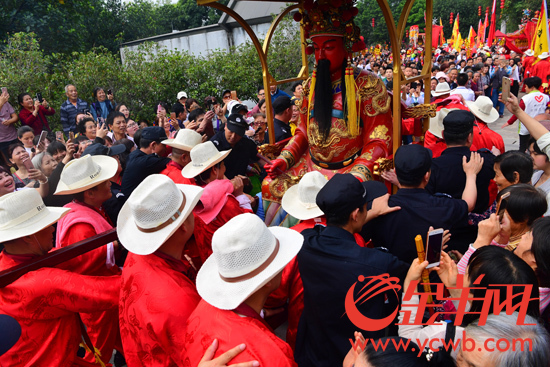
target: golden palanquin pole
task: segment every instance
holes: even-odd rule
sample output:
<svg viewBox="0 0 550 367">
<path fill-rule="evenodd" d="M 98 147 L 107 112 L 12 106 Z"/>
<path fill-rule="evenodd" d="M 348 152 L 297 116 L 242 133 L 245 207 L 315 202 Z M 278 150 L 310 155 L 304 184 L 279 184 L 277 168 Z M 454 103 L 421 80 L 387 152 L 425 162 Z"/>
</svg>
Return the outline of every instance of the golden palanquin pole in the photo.
<svg viewBox="0 0 550 367">
<path fill-rule="evenodd" d="M 412 78 L 406 79 L 401 69 L 401 44 L 404 34 L 407 20 L 415 0 L 407 0 L 401 14 L 397 27 L 387 0 L 377 0 L 386 22 L 391 44 L 393 59 L 393 89 L 394 93 L 392 113 L 393 119 L 393 154 L 401 144 L 401 123 L 402 119 L 400 91 L 402 85 L 415 81 L 424 80 L 425 91 L 429 91 L 429 82 L 431 75 L 432 39 L 433 0 L 426 0 L 426 19 L 424 65 L 420 75 Z M 283 1 L 287 3 L 294 3 L 281 12 L 273 22 L 270 27 L 262 46 L 255 33 L 242 17 L 233 10 L 215 0 L 197 0 L 197 5 L 205 5 L 219 10 L 231 16 L 247 33 L 255 46 L 261 63 L 264 89 L 266 93 L 265 102 L 269 136 L 271 142 L 275 142 L 271 98 L 267 98 L 271 86 L 307 79 L 309 77 L 308 58 L 305 51 L 306 45 L 304 29 L 300 26 L 301 47 L 302 55 L 302 67 L 297 77 L 278 81 L 274 79 L 269 71 L 267 56 L 271 39 L 279 23 L 285 15 L 289 14 L 292 10 L 299 9 L 303 10 L 303 0 L 295 1 Z M 429 104 L 431 95 L 425 92 L 425 104 Z M 428 124 L 424 123 L 423 127 L 424 133 L 428 128 Z M 248 0 L 262 2 L 263 0 Z M 418 110 L 422 112 L 422 107 Z"/>
</svg>

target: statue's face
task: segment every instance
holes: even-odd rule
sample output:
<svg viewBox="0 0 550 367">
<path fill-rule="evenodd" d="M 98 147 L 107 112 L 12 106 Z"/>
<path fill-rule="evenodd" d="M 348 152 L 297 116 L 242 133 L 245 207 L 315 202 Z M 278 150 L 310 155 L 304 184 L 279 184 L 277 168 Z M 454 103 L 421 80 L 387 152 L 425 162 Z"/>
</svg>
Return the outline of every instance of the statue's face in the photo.
<svg viewBox="0 0 550 367">
<path fill-rule="evenodd" d="M 343 37 L 333 36 L 317 36 L 312 38 L 312 41 L 315 52 L 315 58 L 317 62 L 322 59 L 326 59 L 330 61 L 330 72 L 333 73 L 341 70 L 342 64 L 345 62 L 347 54 L 344 47 L 343 41 Z"/>
</svg>

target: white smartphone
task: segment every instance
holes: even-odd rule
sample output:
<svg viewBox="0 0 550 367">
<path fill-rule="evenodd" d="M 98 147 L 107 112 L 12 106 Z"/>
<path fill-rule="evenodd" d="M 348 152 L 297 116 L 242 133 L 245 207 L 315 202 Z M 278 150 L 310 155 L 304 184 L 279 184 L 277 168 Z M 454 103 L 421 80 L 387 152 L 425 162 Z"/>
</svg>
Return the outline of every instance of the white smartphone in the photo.
<svg viewBox="0 0 550 367">
<path fill-rule="evenodd" d="M 46 138 L 48 133 L 46 130 L 43 130 L 41 133 L 40 137 L 39 138 L 39 144 L 44 141 L 45 141 Z"/>
<path fill-rule="evenodd" d="M 443 234 L 444 230 L 441 228 L 429 232 L 428 235 L 426 250 L 426 259 L 429 263 L 427 269 L 437 266 L 439 266 L 440 262 L 442 248 L 443 242 Z"/>
</svg>

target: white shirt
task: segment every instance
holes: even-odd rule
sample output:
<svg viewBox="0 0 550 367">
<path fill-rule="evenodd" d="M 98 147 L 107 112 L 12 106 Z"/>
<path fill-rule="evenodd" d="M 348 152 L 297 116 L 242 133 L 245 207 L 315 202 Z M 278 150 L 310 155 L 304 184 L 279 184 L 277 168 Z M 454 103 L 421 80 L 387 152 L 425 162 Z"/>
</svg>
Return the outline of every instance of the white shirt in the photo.
<svg viewBox="0 0 550 367">
<path fill-rule="evenodd" d="M 459 86 L 450 92 L 451 95 L 455 94 L 459 94 L 462 95 L 465 101 L 475 101 L 475 94 L 472 90 L 467 88 L 463 86 Z"/>
</svg>

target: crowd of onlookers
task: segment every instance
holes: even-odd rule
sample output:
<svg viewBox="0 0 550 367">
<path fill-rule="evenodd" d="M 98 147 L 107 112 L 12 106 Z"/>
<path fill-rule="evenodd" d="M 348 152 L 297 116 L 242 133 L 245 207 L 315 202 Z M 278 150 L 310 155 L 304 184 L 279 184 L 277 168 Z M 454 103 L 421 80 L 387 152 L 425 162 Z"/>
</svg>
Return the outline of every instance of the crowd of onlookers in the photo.
<svg viewBox="0 0 550 367">
<path fill-rule="evenodd" d="M 264 221 L 270 214 L 270 203 L 262 202 L 260 183 L 266 174 L 257 147 L 292 139 L 300 122 L 299 102 L 303 97 L 303 84 L 295 82 L 289 94 L 273 86 L 268 92 L 258 87 L 257 102 L 251 109 L 230 89 L 198 101 L 179 91 L 175 105 L 158 102 L 154 121 L 134 121 L 127 105 L 115 102 L 114 91 L 95 88 L 91 105 L 80 99 L 75 85 L 66 85 L 67 99 L 60 108 L 62 131 L 52 131 L 47 118 L 56 112 L 42 96 L 18 95 L 19 113 L 9 103 L 7 89 L 0 96 L 0 241 L 4 249 L 0 256 L 1 271 L 116 228 L 118 239 L 61 264 L 26 274 L 0 291 L 0 312 L 14 317 L 23 329 L 11 350 L 0 356 L 1 365 L 70 365 L 79 361 L 108 363 L 116 349 L 115 365 L 137 366 L 223 366 L 232 360 L 246 366 L 268 365 L 301 366 L 421 366 L 547 366 L 549 362 L 550 283 L 550 179 L 550 137 L 543 79 L 526 71 L 517 55 L 497 56 L 482 50 L 473 56 L 443 52 L 435 56 L 429 88 L 419 80 L 403 85 L 399 95 L 406 109 L 429 102 L 438 107 L 424 136 L 420 119 L 403 119 L 403 144 L 393 155 L 394 168 L 381 173 L 381 181 L 360 182 L 352 174 L 337 174 L 329 180 L 319 172 L 309 172 L 283 194 L 281 209 L 299 223 L 291 228 L 266 227 Z M 381 290 L 363 302 L 358 283 L 387 274 L 405 291 L 415 287 L 430 266 L 429 282 L 444 284 L 449 293 L 433 296 L 443 311 L 432 325 L 405 322 L 422 316 L 422 293 Z M 391 91 L 393 71 L 388 55 L 368 55 L 356 59 L 356 65 L 376 73 Z M 520 149 L 508 151 L 493 124 L 503 117 L 505 107 L 514 115 L 505 125 L 520 121 Z M 433 261 L 420 261 L 414 239 L 419 234 L 425 244 L 431 231 L 441 229 L 440 244 L 446 249 Z M 373 321 L 388 318 L 401 324 L 356 333 L 358 317 Z M 472 288 L 465 318 L 454 328 L 452 315 L 460 309 L 461 286 Z M 528 340 L 532 351 L 495 349 L 495 342 L 522 338 Z M 406 78 L 415 78 L 423 66 L 405 53 L 402 70 Z M 499 301 L 485 298 L 486 292 L 499 293 L 516 312 L 498 315 Z M 273 142 L 267 129 L 265 98 L 270 98 L 273 111 Z M 502 100 L 502 77 L 513 79 L 510 98 Z M 96 349 L 77 350 L 83 329 Z M 275 336 L 273 329 L 286 322 L 286 340 Z M 471 350 L 463 347 L 467 338 L 487 348 Z M 443 341 L 462 343 L 461 348 L 444 350 Z M 370 341 L 391 342 L 380 351 Z M 400 351 L 397 342 L 413 341 Z M 391 196 L 384 182 L 397 188 Z M 477 319 L 483 314 L 489 315 L 485 324 Z M 518 101 L 522 86 L 526 94 Z"/>
</svg>

